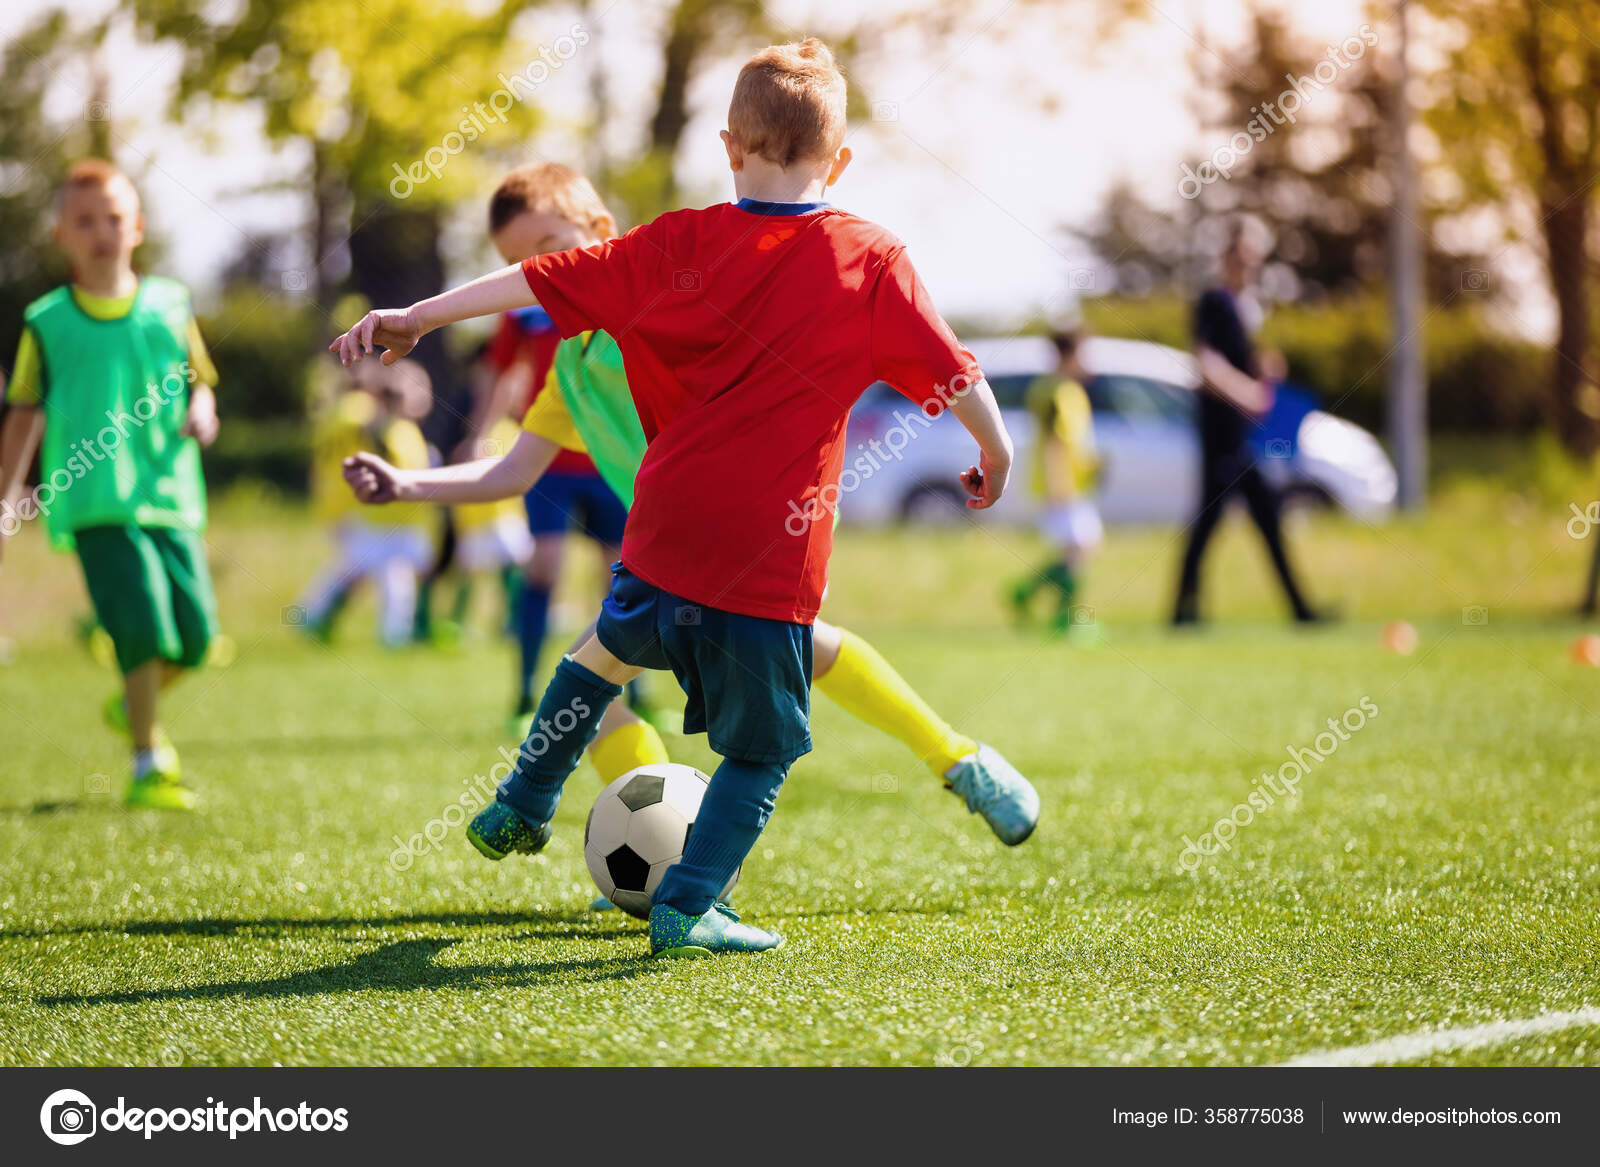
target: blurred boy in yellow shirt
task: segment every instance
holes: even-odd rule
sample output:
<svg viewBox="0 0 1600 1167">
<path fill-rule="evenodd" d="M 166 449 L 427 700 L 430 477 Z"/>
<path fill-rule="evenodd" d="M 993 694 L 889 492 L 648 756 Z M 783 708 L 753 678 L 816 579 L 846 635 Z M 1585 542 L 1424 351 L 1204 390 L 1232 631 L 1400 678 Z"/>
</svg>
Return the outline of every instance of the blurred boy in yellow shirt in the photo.
<svg viewBox="0 0 1600 1167">
<path fill-rule="evenodd" d="M 401 361 L 390 367 L 352 368 L 343 389 L 314 425 L 311 490 L 314 515 L 328 528 L 338 550 L 335 560 L 312 583 L 300 603 L 300 616 L 306 629 L 321 640 L 330 637 L 332 620 L 347 594 L 363 580 L 373 580 L 379 592 L 379 636 L 386 645 L 399 646 L 409 642 L 415 608 L 417 575 L 428 563 L 432 549 L 425 504 L 411 504 L 379 514 L 356 503 L 343 483 L 342 460 L 358 451 L 382 448 L 388 457 L 415 470 L 429 467 L 427 443 L 415 422 L 428 413 L 432 398 L 431 383 L 425 370 L 416 361 Z"/>
<path fill-rule="evenodd" d="M 1057 594 L 1052 629 L 1090 638 L 1095 627 L 1093 619 L 1084 619 L 1076 601 L 1084 568 L 1103 538 L 1103 526 L 1094 497 L 1101 462 L 1095 446 L 1091 404 L 1082 383 L 1086 375 L 1078 358 L 1079 334 L 1061 331 L 1052 337 L 1058 356 L 1058 368 L 1033 380 L 1027 391 L 1026 404 L 1038 427 L 1034 489 L 1045 502 L 1040 528 L 1053 547 L 1050 561 L 1013 587 L 1012 602 L 1020 618 L 1027 618 L 1035 594 L 1047 586 Z"/>
</svg>

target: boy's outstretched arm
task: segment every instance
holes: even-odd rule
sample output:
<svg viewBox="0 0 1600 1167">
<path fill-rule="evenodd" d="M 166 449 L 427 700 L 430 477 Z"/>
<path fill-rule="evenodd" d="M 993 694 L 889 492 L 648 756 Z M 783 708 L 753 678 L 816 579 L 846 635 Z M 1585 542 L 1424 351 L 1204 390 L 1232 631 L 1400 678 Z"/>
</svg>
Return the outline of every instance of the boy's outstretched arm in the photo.
<svg viewBox="0 0 1600 1167">
<path fill-rule="evenodd" d="M 1013 460 L 1013 444 L 1002 420 L 998 406 L 986 379 L 982 379 L 949 401 L 949 409 L 977 441 L 980 451 L 979 465 L 966 469 L 959 478 L 970 496 L 966 505 L 973 509 L 985 509 L 994 505 L 1005 492 Z"/>
<path fill-rule="evenodd" d="M 43 431 L 45 417 L 42 409 L 28 405 L 13 405 L 6 413 L 0 429 L 0 501 L 4 506 L 7 516 L 16 516 L 27 471 Z M 0 523 L 0 556 L 2 556 L 8 536 L 7 529 L 12 524 Z"/>
<path fill-rule="evenodd" d="M 449 505 L 486 502 L 523 495 L 544 474 L 562 447 L 544 437 L 524 432 L 505 456 L 426 470 L 401 470 L 372 453 L 359 453 L 344 460 L 344 477 L 359 499 L 368 504 L 415 501 Z"/>
<path fill-rule="evenodd" d="M 409 353 L 423 335 L 440 327 L 478 316 L 491 315 L 537 304 L 520 265 L 512 265 L 406 308 L 371 311 L 351 329 L 330 344 L 329 351 L 337 353 L 345 366 L 380 347 L 386 350 L 380 358 L 385 365 L 390 364 Z"/>
</svg>

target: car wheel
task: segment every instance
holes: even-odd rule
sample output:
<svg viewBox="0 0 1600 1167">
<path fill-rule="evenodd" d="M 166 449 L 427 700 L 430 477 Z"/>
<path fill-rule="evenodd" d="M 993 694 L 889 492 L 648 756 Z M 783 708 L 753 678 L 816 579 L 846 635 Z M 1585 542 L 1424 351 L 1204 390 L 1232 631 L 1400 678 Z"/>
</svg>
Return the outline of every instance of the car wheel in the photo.
<svg viewBox="0 0 1600 1167">
<path fill-rule="evenodd" d="M 1307 482 L 1297 482 L 1291 484 L 1284 489 L 1281 499 L 1281 506 L 1285 513 L 1311 513 L 1329 511 L 1335 509 L 1335 502 L 1329 493 L 1318 484 Z"/>
<path fill-rule="evenodd" d="M 903 523 L 922 525 L 949 525 L 962 520 L 966 512 L 964 499 L 959 489 L 952 485 L 925 483 L 913 489 L 902 499 L 898 515 Z"/>
</svg>

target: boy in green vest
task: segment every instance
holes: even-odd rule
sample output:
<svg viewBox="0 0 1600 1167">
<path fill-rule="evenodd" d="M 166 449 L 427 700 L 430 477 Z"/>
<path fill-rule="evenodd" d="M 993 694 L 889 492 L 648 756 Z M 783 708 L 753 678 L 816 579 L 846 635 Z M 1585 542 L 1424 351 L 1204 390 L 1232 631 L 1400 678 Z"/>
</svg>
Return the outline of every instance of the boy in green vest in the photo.
<svg viewBox="0 0 1600 1167">
<path fill-rule="evenodd" d="M 178 756 L 157 723 L 158 694 L 186 670 L 202 664 L 216 629 L 215 604 L 202 538 L 207 510 L 198 449 L 216 438 L 215 370 L 200 338 L 184 287 L 169 279 L 136 276 L 131 262 L 144 228 L 138 195 L 129 179 L 109 163 L 88 159 L 73 166 L 57 198 L 54 240 L 71 261 L 71 281 L 28 306 L 0 434 L 0 545 L 26 521 L 41 518 L 56 548 L 76 550 L 98 620 L 113 640 L 125 690 L 107 700 L 105 718 L 133 739 L 133 776 L 125 799 L 130 806 L 189 810 L 195 796 L 181 781 Z M 25 474 L 42 437 L 40 485 L 24 496 Z"/>
</svg>

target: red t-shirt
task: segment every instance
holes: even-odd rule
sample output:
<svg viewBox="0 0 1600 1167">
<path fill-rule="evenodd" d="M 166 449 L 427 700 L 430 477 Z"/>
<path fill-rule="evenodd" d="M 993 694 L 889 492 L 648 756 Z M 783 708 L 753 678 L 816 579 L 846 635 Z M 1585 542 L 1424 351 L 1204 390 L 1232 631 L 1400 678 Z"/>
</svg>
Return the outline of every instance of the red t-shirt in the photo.
<svg viewBox="0 0 1600 1167">
<path fill-rule="evenodd" d="M 941 392 L 961 389 L 979 376 L 974 359 L 935 311 L 899 240 L 865 219 L 824 206 L 798 214 L 794 204 L 724 205 L 672 212 L 605 244 L 529 258 L 522 266 L 531 289 L 564 336 L 596 328 L 610 332 L 620 348 L 647 445 L 621 552 L 628 570 L 659 588 L 725 611 L 803 624 L 815 619 L 825 586 L 849 409 L 871 383 L 882 378 L 933 413 L 942 409 Z"/>
<path fill-rule="evenodd" d="M 510 414 L 519 424 L 535 398 L 544 390 L 561 336 L 543 308 L 532 308 L 502 314 L 498 328 L 484 353 L 484 359 L 497 375 L 503 375 L 515 365 L 525 360 L 530 370 L 530 380 L 524 392 L 510 404 Z M 588 455 L 568 450 L 560 450 L 552 461 L 549 472 L 598 476 L 598 470 Z"/>
</svg>

